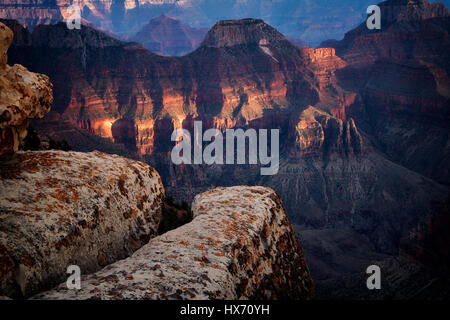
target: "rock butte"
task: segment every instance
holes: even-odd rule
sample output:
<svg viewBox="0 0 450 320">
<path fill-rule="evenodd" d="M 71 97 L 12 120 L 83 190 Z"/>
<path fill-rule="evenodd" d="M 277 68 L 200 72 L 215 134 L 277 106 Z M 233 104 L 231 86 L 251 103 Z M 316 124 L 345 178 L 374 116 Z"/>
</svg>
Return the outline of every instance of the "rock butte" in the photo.
<svg viewBox="0 0 450 320">
<path fill-rule="evenodd" d="M 167 56 L 181 56 L 190 53 L 200 45 L 207 31 L 204 29 L 198 29 L 192 28 L 178 20 L 167 16 L 163 14 L 160 17 L 152 19 L 148 24 L 144 25 L 136 35 L 127 37 L 128 40 L 140 43 L 152 52 Z"/>
</svg>

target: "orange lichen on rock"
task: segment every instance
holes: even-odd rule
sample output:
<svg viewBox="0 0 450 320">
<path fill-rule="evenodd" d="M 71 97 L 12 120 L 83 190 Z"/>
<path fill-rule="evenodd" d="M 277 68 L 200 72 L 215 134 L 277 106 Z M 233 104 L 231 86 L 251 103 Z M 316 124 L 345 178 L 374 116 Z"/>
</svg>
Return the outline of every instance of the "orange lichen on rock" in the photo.
<svg viewBox="0 0 450 320">
<path fill-rule="evenodd" d="M 82 281 L 80 290 L 68 290 L 64 283 L 49 291 L 36 295 L 32 299 L 289 299 L 311 299 L 315 296 L 314 287 L 302 249 L 295 235 L 293 228 L 285 214 L 278 194 L 267 187 L 241 187 L 217 188 L 197 196 L 192 205 L 194 220 L 187 224 L 153 239 L 130 257 L 112 264 L 98 272 L 87 276 Z M 102 281 L 114 277 L 114 282 Z M 233 210 L 227 210 L 230 204 L 234 205 Z"/>
<path fill-rule="evenodd" d="M 156 172 L 150 176 L 145 169 L 147 165 L 116 156 L 108 155 L 98 152 L 86 153 L 55 151 L 19 151 L 11 159 L 0 162 L 0 260 L 0 294 L 12 297 L 26 297 L 43 290 L 49 289 L 65 279 L 67 266 L 77 264 L 84 273 L 94 272 L 108 264 L 130 255 L 157 234 L 161 213 L 162 200 L 164 196 L 164 189 Z M 142 184 L 133 183 L 139 174 Z M 140 202 L 134 201 L 140 197 Z M 20 279 L 15 276 L 21 274 Z"/>
</svg>

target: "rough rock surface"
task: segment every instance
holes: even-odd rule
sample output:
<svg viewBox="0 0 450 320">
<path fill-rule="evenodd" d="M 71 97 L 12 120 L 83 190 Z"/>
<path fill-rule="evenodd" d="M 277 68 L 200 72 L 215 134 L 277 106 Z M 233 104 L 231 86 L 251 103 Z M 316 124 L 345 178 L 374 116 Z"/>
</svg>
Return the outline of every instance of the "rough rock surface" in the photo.
<svg viewBox="0 0 450 320">
<path fill-rule="evenodd" d="M 204 46 L 187 56 L 178 59 L 154 56 L 144 50 L 120 43 L 102 48 L 96 47 L 87 33 L 96 33 L 87 28 L 67 33 L 65 25 L 43 26 L 33 32 L 32 45 L 24 46 L 20 42 L 9 50 L 16 61 L 49 75 L 55 86 L 55 106 L 52 110 L 57 128 L 47 127 L 46 131 L 72 142 L 76 140 L 64 124 L 68 122 L 79 129 L 127 145 L 129 149 L 152 155 L 147 158 L 163 177 L 168 195 L 191 202 L 193 196 L 214 186 L 225 186 L 254 184 L 271 187 L 279 193 L 291 221 L 308 229 L 352 229 L 370 239 L 376 250 L 384 253 L 397 254 L 399 241 L 428 214 L 431 203 L 445 199 L 449 189 L 419 175 L 425 175 L 439 181 L 448 181 L 448 107 L 448 102 L 436 94 L 449 92 L 448 85 L 448 18 L 393 23 L 390 28 L 361 36 L 344 57 L 340 48 L 316 50 L 294 47 L 258 21 L 236 22 L 232 25 L 216 25 L 207 44 L 230 43 L 231 47 Z M 281 140 L 280 169 L 277 175 L 263 178 L 259 175 L 260 166 L 175 166 L 170 161 L 170 136 L 174 128 L 182 127 L 192 130 L 193 120 L 202 120 L 205 128 L 279 128 Z M 297 116 L 310 106 L 332 116 L 329 127 L 312 120 L 311 127 L 297 128 L 298 124 L 310 125 Z M 85 45 L 75 48 L 65 47 L 69 41 L 57 41 L 47 36 L 55 34 L 82 39 Z M 352 136 L 352 131 L 363 136 L 362 154 L 354 151 L 360 140 L 358 135 Z M 426 61 L 427 67 L 417 67 L 417 61 L 403 61 L 403 57 Z M 358 60 L 365 66 L 361 71 L 352 65 Z M 229 43 L 221 35 L 236 35 Z M 44 44 L 63 43 L 61 47 L 44 46 Z M 84 135 L 77 145 L 86 146 Z M 344 123 L 350 130 L 350 140 L 344 129 Z M 352 130 L 350 117 L 354 119 L 356 130 Z M 430 125 L 427 120 L 437 121 L 438 126 Z M 375 55 L 376 64 L 367 60 Z M 259 32 L 256 24 L 264 27 Z M 352 59 L 357 54 L 362 60 Z M 70 130 L 80 136 L 80 131 Z"/>
<path fill-rule="evenodd" d="M 52 85 L 47 76 L 30 72 L 21 65 L 15 65 L 11 67 L 7 65 L 7 50 L 11 43 L 13 38 L 13 32 L 6 26 L 0 22 L 0 157 L 12 154 L 18 150 L 20 142 L 27 136 L 28 118 L 42 118 L 50 109 L 53 102 Z"/>
<path fill-rule="evenodd" d="M 298 118 L 291 119 L 294 123 L 291 127 L 296 128 L 290 132 L 289 140 L 294 142 L 290 152 L 290 157 L 301 157 L 307 154 L 320 154 L 327 158 L 334 154 L 345 156 L 361 154 L 363 150 L 363 140 L 361 135 L 356 127 L 354 120 L 351 118 L 347 121 L 332 117 L 328 114 L 313 107 L 309 107 L 302 112 Z"/>
<path fill-rule="evenodd" d="M 107 155 L 99 152 L 85 153 L 54 151 L 19 152 L 11 160 L 0 162 L 0 294 L 12 297 L 25 297 L 50 288 L 67 278 L 66 270 L 69 265 L 78 265 L 83 273 L 93 272 L 117 260 L 125 258 L 149 241 L 156 233 L 158 228 L 164 191 L 159 174 L 148 165 L 116 156 Z"/>
<path fill-rule="evenodd" d="M 292 226 L 285 214 L 279 197 L 273 190 L 262 187 L 242 187 L 218 188 L 196 196 L 193 204 L 194 220 L 190 223 L 153 239 L 131 257 L 113 264 L 94 274 L 82 278 L 81 290 L 68 290 L 64 283 L 50 291 L 34 296 L 33 299 L 281 299 L 285 298 L 310 299 L 314 296 L 314 287 L 299 243 L 295 236 Z"/>
</svg>

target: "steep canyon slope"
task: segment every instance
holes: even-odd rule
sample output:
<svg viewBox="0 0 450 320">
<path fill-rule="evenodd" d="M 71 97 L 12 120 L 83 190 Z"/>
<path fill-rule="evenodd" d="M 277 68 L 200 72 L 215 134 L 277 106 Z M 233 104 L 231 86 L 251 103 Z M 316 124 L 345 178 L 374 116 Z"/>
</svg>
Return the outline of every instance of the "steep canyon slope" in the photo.
<svg viewBox="0 0 450 320">
<path fill-rule="evenodd" d="M 450 151 L 448 143 L 448 124 L 450 120 L 450 84 L 449 80 L 450 66 L 449 62 L 450 42 L 450 13 L 441 3 L 431 4 L 426 1 L 413 1 L 399 0 L 380 3 L 383 24 L 381 30 L 368 30 L 364 24 L 346 34 L 343 40 L 338 42 L 326 42 L 321 45 L 335 47 L 337 54 L 347 62 L 348 66 L 337 74 L 342 86 L 348 90 L 359 92 L 365 108 L 359 111 L 359 118 L 371 127 L 379 147 L 392 159 L 413 170 L 431 177 L 436 180 L 446 184 L 450 183 L 450 172 L 447 164 L 450 159 Z"/>
</svg>

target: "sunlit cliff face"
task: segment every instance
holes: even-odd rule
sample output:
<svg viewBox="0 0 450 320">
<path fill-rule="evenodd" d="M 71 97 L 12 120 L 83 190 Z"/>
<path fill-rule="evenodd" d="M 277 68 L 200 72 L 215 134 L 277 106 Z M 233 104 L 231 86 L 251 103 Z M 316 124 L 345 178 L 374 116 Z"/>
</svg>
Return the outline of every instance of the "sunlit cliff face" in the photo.
<svg viewBox="0 0 450 320">
<path fill-rule="evenodd" d="M 287 41 L 282 35 L 262 21 L 249 19 L 240 21 L 226 21 L 218 23 L 209 33 L 200 48 L 187 56 L 179 58 L 171 58 L 156 56 L 143 49 L 117 41 L 107 41 L 90 33 L 88 27 L 80 32 L 86 32 L 86 44 L 80 44 L 76 37 L 64 40 L 71 49 L 69 56 L 74 58 L 74 70 L 67 70 L 68 76 L 71 80 L 70 99 L 64 107 L 65 100 L 58 101 L 56 109 L 62 117 L 98 136 L 131 146 L 142 154 L 149 154 L 160 148 L 175 129 L 189 127 L 194 119 L 201 118 L 206 128 L 216 128 L 223 131 L 233 127 L 280 128 L 288 133 L 295 131 L 296 123 L 289 125 L 289 114 L 294 116 L 308 106 L 316 106 L 341 119 L 346 119 L 346 110 L 355 100 L 356 94 L 340 89 L 335 76 L 336 71 L 345 67 L 346 63 L 336 56 L 333 48 L 313 49 L 296 47 Z M 58 32 L 45 31 L 46 27 L 39 31 L 44 37 Z M 82 69 L 76 67 L 79 62 L 78 57 L 82 58 Z M 95 48 L 87 47 L 90 40 L 95 44 Z M 54 45 L 60 47 L 60 41 Z"/>
</svg>

